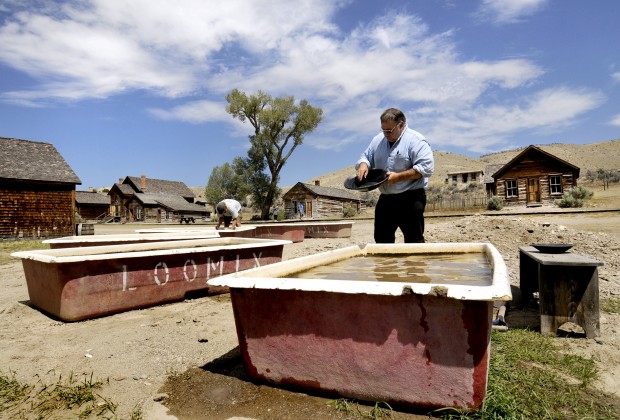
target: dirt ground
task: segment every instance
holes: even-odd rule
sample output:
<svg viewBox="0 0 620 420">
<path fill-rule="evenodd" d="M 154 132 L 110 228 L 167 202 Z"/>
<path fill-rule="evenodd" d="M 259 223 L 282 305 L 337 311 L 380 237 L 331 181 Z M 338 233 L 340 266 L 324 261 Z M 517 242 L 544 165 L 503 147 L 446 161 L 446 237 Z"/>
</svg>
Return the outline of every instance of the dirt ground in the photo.
<svg viewBox="0 0 620 420">
<path fill-rule="evenodd" d="M 137 407 L 146 419 L 226 419 L 236 417 L 267 419 L 346 418 L 328 404 L 332 396 L 309 395 L 250 382 L 246 377 L 238 355 L 237 340 L 229 295 L 199 297 L 175 303 L 74 323 L 65 323 L 51 318 L 30 305 L 21 263 L 17 261 L 0 267 L 0 369 L 4 375 L 14 371 L 19 380 L 28 383 L 55 383 L 60 376 L 74 375 L 108 379 L 100 394 L 118 405 L 117 416 L 126 420 Z M 620 212 L 577 214 L 511 214 L 507 212 L 493 216 L 479 215 L 445 218 L 427 217 L 427 242 L 491 242 L 498 248 L 508 266 L 512 284 L 518 286 L 518 246 L 541 242 L 562 242 L 574 244 L 573 252 L 591 256 L 604 262 L 599 271 L 601 297 L 620 297 Z M 557 339 L 568 351 L 594 358 L 600 369 L 600 378 L 595 385 L 606 393 L 620 397 L 620 315 L 604 313 L 601 317 L 601 338 L 588 339 L 578 333 Z M 309 239 L 285 246 L 283 258 L 288 259 L 356 244 L 372 242 L 372 221 L 355 221 L 351 238 L 325 239 Z M 536 317 L 526 317 L 511 308 L 506 317 L 509 327 L 516 328 L 536 321 Z M 97 225 L 95 234 L 129 232 L 138 227 L 126 225 L 107 228 Z M 394 412 L 393 419 L 418 418 L 414 413 Z"/>
</svg>

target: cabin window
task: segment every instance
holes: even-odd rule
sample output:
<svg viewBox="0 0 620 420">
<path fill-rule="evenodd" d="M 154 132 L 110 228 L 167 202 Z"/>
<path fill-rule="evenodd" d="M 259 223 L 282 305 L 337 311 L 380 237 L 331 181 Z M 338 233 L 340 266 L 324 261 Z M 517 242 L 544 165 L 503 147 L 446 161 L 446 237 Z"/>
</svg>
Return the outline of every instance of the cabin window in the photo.
<svg viewBox="0 0 620 420">
<path fill-rule="evenodd" d="M 455 185 L 457 182 L 457 175 L 452 175 L 452 181 Z"/>
<path fill-rule="evenodd" d="M 514 197 L 518 197 L 518 194 L 517 181 L 513 179 L 509 179 L 507 180 L 506 181 L 506 197 L 509 198 Z"/>
<path fill-rule="evenodd" d="M 557 175 L 553 175 L 549 177 L 550 189 L 550 193 L 553 194 L 562 194 L 562 189 L 561 176 Z"/>
<path fill-rule="evenodd" d="M 462 174 L 462 181 L 463 183 L 467 183 L 468 181 L 468 174 L 464 173 L 466 174 Z"/>
</svg>

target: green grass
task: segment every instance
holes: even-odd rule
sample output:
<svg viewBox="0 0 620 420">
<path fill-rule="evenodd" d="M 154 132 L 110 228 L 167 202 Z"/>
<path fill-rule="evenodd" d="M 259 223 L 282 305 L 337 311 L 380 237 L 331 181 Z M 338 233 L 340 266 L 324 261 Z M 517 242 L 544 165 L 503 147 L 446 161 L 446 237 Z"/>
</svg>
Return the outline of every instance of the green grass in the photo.
<svg viewBox="0 0 620 420">
<path fill-rule="evenodd" d="M 372 419 L 373 420 L 392 417 L 392 409 L 390 405 L 384 402 L 379 403 L 379 401 L 370 407 L 366 407 L 356 401 L 343 398 L 328 401 L 328 405 L 332 406 L 337 411 L 346 414 L 348 418 Z"/>
<path fill-rule="evenodd" d="M 32 389 L 29 385 L 21 384 L 15 379 L 14 374 L 9 375 L 11 376 L 4 375 L 0 375 L 0 414 L 19 404 L 26 399 Z"/>
<path fill-rule="evenodd" d="M 0 265 L 5 265 L 19 260 L 10 256 L 11 253 L 19 251 L 33 250 L 38 249 L 49 249 L 49 244 L 43 244 L 41 240 L 0 240 Z"/>
<path fill-rule="evenodd" d="M 601 298 L 600 301 L 600 309 L 602 312 L 615 313 L 620 313 L 620 298 Z"/>
<path fill-rule="evenodd" d="M 51 384 L 43 383 L 40 379 L 35 385 L 25 384 L 20 384 L 12 372 L 8 375 L 0 373 L 0 418 L 79 418 L 83 419 L 92 418 L 117 418 L 116 411 L 117 405 L 97 393 L 108 381 L 94 380 L 92 375 L 78 378 L 72 374 L 67 378 L 60 376 L 56 382 Z M 143 418 L 140 410 L 137 406 L 130 417 L 137 420 Z"/>
<path fill-rule="evenodd" d="M 493 332 L 492 337 L 489 379 L 484 405 L 481 410 L 469 412 L 448 408 L 434 411 L 429 415 L 446 419 L 503 419 L 507 420 L 548 419 L 618 419 L 618 402 L 590 387 L 597 375 L 597 371 L 594 360 L 566 353 L 558 345 L 558 340 L 530 330 L 515 329 L 504 332 Z M 360 409 L 360 405 L 353 400 L 340 399 L 329 402 L 337 411 L 342 412 L 353 418 L 370 418 L 391 417 L 391 406 L 389 411 L 376 405 L 382 411 Z"/>
<path fill-rule="evenodd" d="M 493 332 L 492 341 L 488 389 L 483 409 L 473 413 L 445 412 L 441 417 L 453 419 L 617 419 L 617 408 L 606 402 L 608 398 L 590 387 L 597 375 L 597 371 L 594 360 L 566 353 L 560 349 L 553 338 L 544 336 L 535 331 L 516 329 L 506 332 Z"/>
</svg>

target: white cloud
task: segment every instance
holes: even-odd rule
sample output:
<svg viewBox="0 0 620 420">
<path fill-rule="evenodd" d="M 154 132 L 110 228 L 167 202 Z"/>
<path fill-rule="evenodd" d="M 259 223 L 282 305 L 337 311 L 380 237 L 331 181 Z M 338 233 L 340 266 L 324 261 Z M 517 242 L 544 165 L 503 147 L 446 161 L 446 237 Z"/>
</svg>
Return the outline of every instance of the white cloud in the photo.
<svg viewBox="0 0 620 420">
<path fill-rule="evenodd" d="M 423 128 L 428 128 L 426 134 L 435 144 L 457 146 L 464 149 L 481 153 L 497 150 L 511 137 L 517 135 L 525 136 L 535 130 L 551 132 L 565 127 L 575 122 L 579 116 L 601 105 L 605 98 L 602 93 L 583 89 L 560 88 L 546 89 L 519 103 L 503 104 L 492 106 L 474 106 L 456 114 L 441 113 L 441 111 L 420 117 L 420 123 Z"/>
<path fill-rule="evenodd" d="M 226 113 L 226 103 L 205 100 L 199 101 L 189 102 L 183 105 L 175 107 L 171 109 L 152 108 L 148 110 L 150 114 L 159 119 L 168 121 L 175 120 L 188 122 L 196 124 L 198 123 L 226 121 L 232 119 L 230 115 Z"/>
<path fill-rule="evenodd" d="M 616 126 L 620 126 L 620 114 L 616 114 L 618 115 L 613 116 L 611 120 L 610 121 L 610 125 Z"/>
<path fill-rule="evenodd" d="M 36 90 L 10 92 L 4 96 L 11 101 L 34 101 L 38 98 L 54 97 L 71 100 L 107 96 L 133 89 L 151 89 L 162 95 L 173 97 L 193 92 L 208 75 L 211 67 L 217 68 L 219 63 L 216 54 L 234 45 L 243 45 L 246 54 L 264 54 L 266 50 L 278 48 L 282 40 L 299 31 L 332 31 L 336 29 L 328 21 L 329 16 L 343 1 L 310 1 L 290 2 L 286 0 L 271 1 L 269 9 L 251 0 L 232 0 L 207 4 L 200 0 L 176 0 L 173 8 L 166 2 L 153 2 L 149 0 L 134 0 L 130 2 L 112 2 L 105 0 L 93 0 L 76 4 L 56 4 L 55 10 L 39 9 L 19 10 L 0 27 L 0 61 L 41 81 Z"/>
<path fill-rule="evenodd" d="M 221 72 L 207 81 L 209 90 L 224 92 L 232 85 L 250 93 L 268 86 L 271 95 L 289 94 L 293 90 L 298 98 L 310 98 L 323 108 L 325 118 L 318 131 L 305 142 L 315 148 L 337 150 L 356 142 L 367 141 L 368 133 L 378 132 L 378 118 L 383 108 L 401 103 L 410 119 L 412 128 L 420 130 L 439 146 L 456 146 L 481 152 L 487 152 L 501 146 L 511 134 L 536 129 L 556 129 L 602 102 L 602 95 L 592 92 L 559 88 L 540 92 L 516 105 L 511 99 L 503 103 L 497 98 L 495 106 L 481 105 L 490 96 L 501 96 L 502 92 L 522 88 L 531 88 L 544 71 L 535 64 L 525 59 L 512 59 L 489 61 L 462 61 L 456 54 L 451 32 L 434 35 L 415 16 L 393 15 L 358 28 L 342 41 L 328 34 L 301 34 L 282 40 L 277 63 L 256 68 L 240 66 L 232 71 Z M 193 114 L 198 121 L 206 113 L 199 102 L 197 111 L 174 109 L 171 115 L 187 121 Z M 415 27 L 419 30 L 408 38 L 401 37 L 407 27 Z"/>
<path fill-rule="evenodd" d="M 225 122 L 245 137 L 249 128 L 226 114 L 223 96 L 235 87 L 250 93 L 262 89 L 274 96 L 292 94 L 324 109 L 324 122 L 305 143 L 314 147 L 337 150 L 353 143 L 368 141 L 368 133 L 378 132 L 380 111 L 390 106 L 402 106 L 413 128 L 428 136 L 434 145 L 459 147 L 480 152 L 496 150 L 513 135 L 534 130 L 554 130 L 569 124 L 605 100 L 599 92 L 567 87 L 552 87 L 538 92 L 534 89 L 546 71 L 528 59 L 477 60 L 460 57 L 454 32 L 435 33 L 416 15 L 393 12 L 357 27 L 349 33 L 340 33 L 332 22 L 332 16 L 345 1 L 321 0 L 273 0 L 268 9 L 252 0 L 232 0 L 207 5 L 201 0 L 176 0 L 174 9 L 164 2 L 91 0 L 73 4 L 44 3 L 56 9 L 21 9 L 0 26 L 0 61 L 35 78 L 41 84 L 34 89 L 5 92 L 0 100 L 34 106 L 58 100 L 74 101 L 107 97 L 140 89 L 160 96 L 187 99 L 187 103 L 167 109 L 155 106 L 147 111 L 155 118 L 193 123 Z M 512 22 L 540 10 L 547 1 L 485 0 L 482 11 L 502 22 Z M 221 97 L 222 101 L 196 99 Z M 620 81 L 620 72 L 611 76 Z"/>
<path fill-rule="evenodd" d="M 616 83 L 620 82 L 620 72 L 615 72 L 611 74 L 612 79 L 614 83 Z"/>
<path fill-rule="evenodd" d="M 479 17 L 492 20 L 495 24 L 517 23 L 521 21 L 526 17 L 531 15 L 539 11 L 547 4 L 549 0 L 484 0 L 477 13 Z"/>
<path fill-rule="evenodd" d="M 166 121 L 180 121 L 194 124 L 213 123 L 225 123 L 231 127 L 227 130 L 233 133 L 235 137 L 246 139 L 252 132 L 252 128 L 247 122 L 245 123 L 233 118 L 226 110 L 227 103 L 224 101 L 221 102 L 204 100 L 190 102 L 170 109 L 155 108 L 151 108 L 147 110 L 149 114 L 158 119 Z"/>
</svg>

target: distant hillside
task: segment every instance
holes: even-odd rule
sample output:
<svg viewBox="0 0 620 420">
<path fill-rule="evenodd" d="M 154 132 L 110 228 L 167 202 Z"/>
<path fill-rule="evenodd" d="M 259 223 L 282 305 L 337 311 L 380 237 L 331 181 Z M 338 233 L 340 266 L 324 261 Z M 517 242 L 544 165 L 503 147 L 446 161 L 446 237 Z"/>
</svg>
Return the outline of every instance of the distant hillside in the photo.
<svg viewBox="0 0 620 420">
<path fill-rule="evenodd" d="M 585 176 L 586 170 L 607 169 L 620 169 L 620 139 L 603 142 L 587 144 L 562 144 L 540 145 L 536 146 L 580 168 L 581 177 Z M 451 152 L 439 151 L 434 151 L 435 163 L 435 172 L 430 181 L 431 185 L 442 185 L 449 172 L 454 172 L 470 170 L 484 170 L 487 165 L 494 164 L 503 164 L 507 163 L 521 152 L 524 148 L 520 148 L 484 155 L 478 158 L 472 158 Z M 331 172 L 305 180 L 299 180 L 304 183 L 313 184 L 317 179 L 321 186 L 344 188 L 343 184 L 347 177 L 356 173 L 353 165 L 352 165 L 339 170 Z M 204 186 L 200 187 L 190 187 L 198 197 L 204 197 Z M 293 186 L 292 185 L 281 187 L 283 193 Z"/>
<path fill-rule="evenodd" d="M 587 170 L 606 169 L 620 169 L 620 139 L 588 144 L 565 144 L 535 145 L 543 150 L 580 168 L 580 176 L 584 176 Z M 506 164 L 525 148 L 520 148 L 484 155 L 476 159 L 450 152 L 434 151 L 435 163 L 435 173 L 431 178 L 431 185 L 443 184 L 448 173 L 469 170 L 484 170 L 488 164 Z M 313 183 L 318 180 L 321 186 L 336 187 L 343 188 L 344 180 L 355 173 L 354 166 L 352 165 L 339 170 L 328 173 L 303 181 L 307 183 Z M 290 186 L 282 188 L 286 191 Z"/>
</svg>

